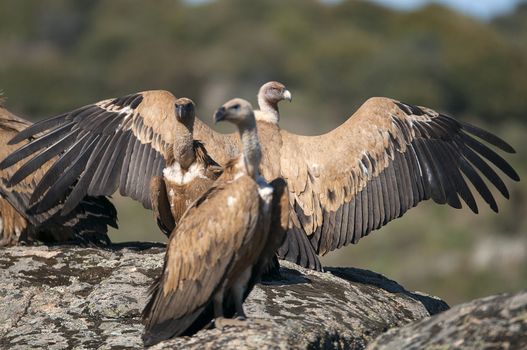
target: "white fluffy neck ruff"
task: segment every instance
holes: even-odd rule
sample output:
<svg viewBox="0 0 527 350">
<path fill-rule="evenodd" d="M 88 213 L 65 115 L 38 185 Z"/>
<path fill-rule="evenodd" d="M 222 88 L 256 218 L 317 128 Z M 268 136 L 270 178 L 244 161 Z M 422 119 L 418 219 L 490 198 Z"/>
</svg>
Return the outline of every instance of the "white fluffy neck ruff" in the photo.
<svg viewBox="0 0 527 350">
<path fill-rule="evenodd" d="M 258 99 L 258 103 L 260 110 L 255 111 L 255 119 L 258 121 L 263 121 L 271 123 L 278 124 L 280 117 L 278 107 L 277 105 L 273 106 L 267 100 L 262 94 L 259 94 Z"/>
<path fill-rule="evenodd" d="M 178 162 L 174 162 L 172 165 L 163 169 L 163 175 L 165 179 L 178 185 L 182 185 L 187 184 L 197 178 L 205 178 L 207 177 L 203 174 L 204 170 L 204 165 L 197 162 L 195 162 L 189 166 L 188 170 L 183 169 Z"/>
<path fill-rule="evenodd" d="M 259 122 L 265 122 L 273 124 L 278 124 L 279 122 L 279 114 L 274 111 L 269 112 L 269 111 L 266 112 L 262 110 L 255 110 L 255 119 Z"/>
</svg>

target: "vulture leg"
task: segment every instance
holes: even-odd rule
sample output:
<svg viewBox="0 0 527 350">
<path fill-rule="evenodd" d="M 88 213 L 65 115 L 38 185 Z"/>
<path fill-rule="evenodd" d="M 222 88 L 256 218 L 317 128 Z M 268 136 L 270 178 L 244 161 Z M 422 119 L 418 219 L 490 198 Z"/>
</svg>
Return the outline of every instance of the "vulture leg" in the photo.
<svg viewBox="0 0 527 350">
<path fill-rule="evenodd" d="M 166 189 L 165 183 L 163 178 L 159 176 L 155 176 L 151 178 L 150 186 L 150 190 L 152 207 L 154 215 L 157 221 L 159 227 L 164 234 L 168 237 L 175 228 L 175 221 L 170 208 L 170 204 Z"/>
<path fill-rule="evenodd" d="M 243 307 L 244 296 L 245 290 L 251 278 L 252 272 L 253 271 L 252 267 L 247 267 L 240 277 L 237 282 L 232 288 L 232 292 L 234 300 L 234 304 L 238 320 L 245 320 L 246 316 Z"/>
<path fill-rule="evenodd" d="M 221 289 L 214 295 L 213 302 L 214 314 L 215 322 L 219 319 L 224 317 L 223 306 L 223 294 L 224 294 L 222 289 Z"/>
<path fill-rule="evenodd" d="M 234 298 L 235 306 L 236 313 L 239 320 L 244 320 L 247 318 L 244 311 L 243 306 L 243 302 L 244 288 L 236 286 L 233 290 L 233 294 Z"/>
</svg>

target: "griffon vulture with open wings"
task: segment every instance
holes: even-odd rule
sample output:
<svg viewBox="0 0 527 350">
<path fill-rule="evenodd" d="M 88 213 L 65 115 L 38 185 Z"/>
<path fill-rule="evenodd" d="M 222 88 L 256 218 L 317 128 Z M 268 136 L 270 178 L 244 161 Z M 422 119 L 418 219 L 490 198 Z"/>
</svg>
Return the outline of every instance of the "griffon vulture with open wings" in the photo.
<svg viewBox="0 0 527 350">
<path fill-rule="evenodd" d="M 228 163 L 222 176 L 184 214 L 178 226 L 170 236 L 162 274 L 153 285 L 151 298 L 144 311 L 145 333 L 143 337 L 145 345 L 152 345 L 162 340 L 183 334 L 190 335 L 205 326 L 214 316 L 216 327 L 236 321 L 227 321 L 224 317 L 232 317 L 235 312 L 239 318 L 244 318 L 243 301 L 261 273 L 263 267 L 269 263 L 283 239 L 287 229 L 288 217 L 287 196 L 282 178 L 272 182 L 269 186 L 259 174 L 259 166 L 261 154 L 252 106 L 247 101 L 235 99 L 228 102 L 215 113 L 215 122 L 225 120 L 235 124 L 238 128 L 243 147 L 242 154 Z"/>
<path fill-rule="evenodd" d="M 462 199 L 474 213 L 479 211 L 466 179 L 494 211 L 498 210 L 497 204 L 483 177 L 489 180 L 506 199 L 510 195 L 504 183 L 488 161 L 512 179 L 518 181 L 519 177 L 512 167 L 486 143 L 511 154 L 515 150 L 500 138 L 482 129 L 427 108 L 410 105 L 388 98 L 370 98 L 346 122 L 330 132 L 319 136 L 299 136 L 280 129 L 278 104 L 282 99 L 291 100 L 291 94 L 282 83 L 270 82 L 261 87 L 258 96 L 260 110 L 255 113 L 262 146 L 261 172 L 267 180 L 281 175 L 287 182 L 291 212 L 291 225 L 286 241 L 279 251 L 281 257 L 306 267 L 321 269 L 317 255 L 323 255 L 350 243 L 357 243 L 360 238 L 400 216 L 423 200 L 432 198 L 435 202 L 461 209 Z M 205 144 L 210 155 L 222 166 L 226 155 L 232 158 L 235 141 L 232 135 L 218 134 L 197 119 L 193 135 Z"/>
<path fill-rule="evenodd" d="M 102 244 L 110 243 L 107 233 L 107 225 L 117 228 L 115 207 L 104 197 L 84 197 L 72 211 L 65 216 L 59 216 L 60 205 L 37 215 L 30 215 L 26 213 L 30 196 L 37 184 L 51 164 L 48 162 L 36 171 L 15 186 L 8 188 L 4 185 L 19 168 L 12 168 L 0 171 L 0 246 L 7 246 L 30 242 L 37 240 L 48 243 L 61 242 L 72 242 Z M 14 115 L 0 105 L 0 160 L 17 148 L 7 144 L 18 132 L 31 125 L 31 123 Z"/>
<path fill-rule="evenodd" d="M 192 133 L 196 108 L 191 100 L 184 98 L 177 99 L 168 91 L 146 91 L 118 98 L 101 101 L 34 124 L 18 134 L 9 144 L 15 144 L 30 137 L 35 139 L 21 147 L 2 162 L 0 168 L 5 169 L 27 157 L 32 156 L 8 181 L 9 186 L 15 185 L 35 171 L 40 171 L 43 164 L 56 157 L 31 196 L 31 212 L 40 213 L 52 207 L 58 202 L 63 202 L 62 214 L 66 214 L 74 208 L 85 195 L 111 195 L 119 188 L 121 194 L 140 201 L 147 209 L 153 209 L 162 230 L 168 235 L 172 230 L 187 206 L 210 186 L 221 172 L 221 168 L 208 156 L 202 144 L 193 140 Z"/>
<path fill-rule="evenodd" d="M 493 150 L 492 146 L 512 154 L 515 150 L 500 138 L 477 127 L 424 107 L 413 106 L 387 98 L 370 98 L 344 123 L 332 131 L 320 136 L 299 136 L 280 129 L 278 103 L 285 99 L 291 100 L 291 95 L 281 82 L 269 82 L 261 87 L 258 96 L 260 111 L 255 111 L 262 149 L 261 173 L 267 180 L 281 176 L 287 181 L 291 214 L 291 222 L 286 241 L 279 251 L 281 257 L 306 267 L 320 269 L 321 265 L 317 256 L 351 243 L 357 243 L 361 237 L 397 218 L 421 201 L 432 198 L 436 202 L 458 208 L 465 202 L 471 210 L 477 213 L 478 209 L 470 184 L 495 212 L 499 209 L 484 177 L 506 197 L 510 196 L 506 186 L 491 164 L 515 181 L 519 180 L 518 175 L 506 161 Z M 29 151 L 19 150 L 12 157 L 13 162 L 20 160 L 26 155 L 37 151 L 51 141 L 58 142 L 72 128 L 71 123 L 77 123 L 84 128 L 100 128 L 100 122 L 94 123 L 89 117 L 83 124 L 84 116 L 82 109 L 73 114 L 80 114 L 77 121 L 61 116 L 41 122 L 21 134 L 20 139 L 45 131 L 44 141 L 35 140 Z M 214 131 L 196 118 L 194 125 L 194 137 L 202 141 L 211 157 L 222 166 L 239 152 L 239 142 L 234 134 L 225 135 Z M 91 141 L 95 134 L 85 131 L 67 142 L 78 149 L 93 147 Z M 124 173 L 139 166 L 129 160 L 139 158 L 129 147 L 128 161 L 119 163 Z M 111 186 L 111 182 L 99 177 L 94 186 Z M 62 157 L 61 167 L 71 164 L 73 158 Z M 100 194 L 95 188 L 89 187 L 83 194 Z M 38 186 L 36 193 L 40 195 L 48 186 Z M 68 149 L 59 144 L 56 151 Z M 121 186 L 126 188 L 128 182 L 121 181 Z M 110 123 L 110 131 L 117 127 Z M 130 186 L 134 191 L 141 186 Z"/>
</svg>

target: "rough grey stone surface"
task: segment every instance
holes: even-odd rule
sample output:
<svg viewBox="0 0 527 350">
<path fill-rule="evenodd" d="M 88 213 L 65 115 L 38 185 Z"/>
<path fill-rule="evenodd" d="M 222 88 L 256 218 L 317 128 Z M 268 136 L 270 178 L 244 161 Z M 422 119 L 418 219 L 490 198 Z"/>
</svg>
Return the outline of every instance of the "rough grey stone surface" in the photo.
<svg viewBox="0 0 527 350">
<path fill-rule="evenodd" d="M 17 247 L 0 250 L 0 348 L 15 349 L 45 348 L 50 349 L 117 349 L 142 347 L 140 313 L 148 298 L 147 290 L 156 275 L 160 273 L 164 254 L 164 246 L 152 244 L 129 244 L 115 246 L 105 249 L 66 247 Z M 391 328 L 401 326 L 449 308 L 443 301 L 422 294 L 409 292 L 396 283 L 372 272 L 356 269 L 330 269 L 326 274 L 309 271 L 284 262 L 281 280 L 258 285 L 249 297 L 245 305 L 249 320 L 241 326 L 204 330 L 192 337 L 174 339 L 158 344 L 154 349 L 185 348 L 233 349 L 250 348 L 301 348 L 320 349 L 343 348 L 362 349 L 377 336 Z"/>
<path fill-rule="evenodd" d="M 504 294 L 487 297 L 456 306 L 451 309 L 433 317 L 413 323 L 407 326 L 391 330 L 380 336 L 368 346 L 368 350 L 429 349 L 527 349 L 527 290 L 513 294 Z"/>
</svg>

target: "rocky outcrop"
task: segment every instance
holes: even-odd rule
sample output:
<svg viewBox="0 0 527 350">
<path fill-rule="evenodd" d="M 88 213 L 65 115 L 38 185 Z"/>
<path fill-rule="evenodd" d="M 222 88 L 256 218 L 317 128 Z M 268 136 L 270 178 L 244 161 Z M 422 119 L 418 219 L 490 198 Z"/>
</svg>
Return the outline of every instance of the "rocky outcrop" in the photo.
<svg viewBox="0 0 527 350">
<path fill-rule="evenodd" d="M 413 323 L 407 326 L 391 330 L 377 338 L 373 343 L 368 346 L 368 350 L 427 349 L 445 349 L 449 348 L 462 349 L 527 349 L 527 291 L 511 294 L 505 294 L 487 297 L 456 306 L 449 310 L 431 318 Z"/>
<path fill-rule="evenodd" d="M 105 249 L 66 247 L 18 247 L 0 250 L 0 348 L 16 349 L 45 348 L 49 349 L 142 348 L 140 313 L 148 297 L 147 290 L 153 279 L 160 272 L 165 246 L 153 244 L 125 244 Z M 300 269 L 291 263 L 283 262 L 282 279 L 258 285 L 249 297 L 245 305 L 249 320 L 244 326 L 205 330 L 190 338 L 178 338 L 158 344 L 155 349 L 165 349 L 177 347 L 238 349 L 249 346 L 253 348 L 349 348 L 362 349 L 379 334 L 388 330 L 428 316 L 449 308 L 442 300 L 417 293 L 409 292 L 396 283 L 372 272 L 356 269 L 330 269 L 326 274 Z"/>
</svg>

